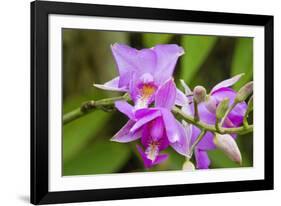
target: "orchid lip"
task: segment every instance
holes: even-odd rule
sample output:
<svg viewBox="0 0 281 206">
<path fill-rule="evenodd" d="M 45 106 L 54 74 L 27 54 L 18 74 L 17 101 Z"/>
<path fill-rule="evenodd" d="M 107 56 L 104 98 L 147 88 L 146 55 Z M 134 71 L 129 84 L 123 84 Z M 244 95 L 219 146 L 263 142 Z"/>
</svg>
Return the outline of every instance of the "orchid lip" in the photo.
<svg viewBox="0 0 281 206">
<path fill-rule="evenodd" d="M 157 142 L 152 142 L 152 144 L 151 142 L 145 151 L 146 156 L 147 154 L 147 158 L 151 160 L 152 162 L 155 161 L 155 160 L 159 153 L 159 147 Z"/>
<path fill-rule="evenodd" d="M 148 106 L 153 99 L 154 94 L 157 89 L 157 86 L 150 82 L 148 83 L 141 83 L 138 87 L 139 94 L 137 98 L 136 105 L 135 107 L 139 109 L 140 108 L 144 108 Z"/>
<path fill-rule="evenodd" d="M 140 88 L 141 98 L 147 99 L 153 95 L 156 90 L 156 86 L 154 84 L 150 83 L 146 83 L 142 85 L 141 86 Z"/>
</svg>

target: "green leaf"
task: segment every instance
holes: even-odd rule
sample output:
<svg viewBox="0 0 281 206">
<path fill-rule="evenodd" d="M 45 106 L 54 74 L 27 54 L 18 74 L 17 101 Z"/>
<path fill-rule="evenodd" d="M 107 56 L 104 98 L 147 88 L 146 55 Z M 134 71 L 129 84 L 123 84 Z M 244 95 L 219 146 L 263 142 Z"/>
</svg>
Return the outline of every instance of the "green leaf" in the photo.
<svg viewBox="0 0 281 206">
<path fill-rule="evenodd" d="M 236 41 L 236 45 L 235 45 L 232 63 L 231 70 L 231 75 L 233 76 L 240 73 L 245 73 L 245 75 L 232 87 L 236 90 L 252 79 L 253 71 L 253 38 L 238 38 Z"/>
<path fill-rule="evenodd" d="M 130 156 L 130 149 L 128 145 L 109 141 L 109 137 L 107 141 L 100 140 L 90 144 L 84 149 L 79 152 L 74 158 L 64 164 L 63 175 L 79 175 L 98 174 L 102 174 L 118 172 L 128 161 Z"/>
<path fill-rule="evenodd" d="M 204 36 L 192 35 L 182 36 L 182 42 L 181 46 L 183 47 L 185 51 L 185 55 L 181 58 L 181 78 L 185 80 L 188 83 L 192 80 L 203 63 L 208 56 L 210 52 L 215 44 L 217 37 L 213 36 Z"/>
<path fill-rule="evenodd" d="M 103 111 L 97 110 L 93 112 L 69 123 L 63 126 L 63 160 L 66 161 L 70 159 L 78 153 L 80 149 L 87 145 L 90 140 L 96 138 L 97 134 L 104 126 L 109 120 L 113 113 L 107 113 Z M 72 109 L 78 107 L 81 103 L 85 101 L 86 98 L 78 97 L 80 98 L 74 98 L 65 102 L 64 105 L 64 112 Z"/>
<path fill-rule="evenodd" d="M 142 38 L 144 46 L 148 48 L 153 47 L 157 44 L 163 44 L 168 43 L 170 39 L 171 39 L 173 35 L 171 34 L 158 34 L 148 33 L 144 33 L 142 36 Z"/>
</svg>

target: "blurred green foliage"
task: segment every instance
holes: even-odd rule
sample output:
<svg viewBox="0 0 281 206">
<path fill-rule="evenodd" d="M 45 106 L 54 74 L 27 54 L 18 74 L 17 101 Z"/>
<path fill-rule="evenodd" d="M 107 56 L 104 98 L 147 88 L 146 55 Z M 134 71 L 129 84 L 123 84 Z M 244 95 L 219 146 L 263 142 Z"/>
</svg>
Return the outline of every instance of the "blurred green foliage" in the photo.
<svg viewBox="0 0 281 206">
<path fill-rule="evenodd" d="M 144 47 L 148 48 L 153 47 L 158 44 L 164 44 L 170 41 L 170 39 L 174 36 L 170 34 L 161 34 L 161 35 L 153 33 L 144 33 L 142 36 L 142 42 L 144 46 Z"/>
<path fill-rule="evenodd" d="M 129 159 L 131 154 L 130 153 L 130 149 L 128 145 L 122 144 L 116 144 L 112 142 L 105 140 L 101 138 L 103 140 L 98 140 L 94 142 L 88 143 L 86 147 L 77 155 L 70 161 L 64 163 L 64 175 L 70 175 L 93 174 L 98 174 L 115 172 L 121 169 Z"/>
<path fill-rule="evenodd" d="M 239 89 L 247 81 L 252 80 L 253 70 L 253 39 L 249 38 L 189 35 L 119 32 L 70 29 L 63 29 L 63 110 L 64 114 L 78 107 L 87 100 L 116 96 L 121 95 L 116 92 L 111 92 L 99 90 L 93 87 L 93 83 L 104 83 L 117 75 L 114 60 L 109 46 L 117 42 L 127 44 L 138 49 L 155 46 L 156 44 L 173 43 L 180 45 L 185 49 L 185 55 L 181 57 L 176 67 L 174 76 L 176 80 L 184 79 L 191 88 L 199 84 L 204 86 L 209 90 L 217 83 L 235 74 L 246 73 L 241 82 L 235 85 L 235 89 Z M 92 113 L 63 126 L 63 175 L 80 175 L 125 172 L 140 172 L 145 170 L 136 149 L 135 143 L 125 144 L 110 142 L 110 138 L 126 123 L 126 117 L 117 112 L 108 113 L 101 111 L 96 111 Z M 243 166 L 253 166 L 253 141 L 252 134 L 237 137 L 237 142 L 243 157 Z M 155 166 L 149 171 L 180 170 L 185 159 L 171 149 L 163 151 L 169 154 L 169 158 L 165 163 Z M 224 168 L 240 166 L 229 160 L 221 151 L 216 150 L 208 152 L 212 161 L 211 168 Z"/>
<path fill-rule="evenodd" d="M 243 85 L 252 79 L 253 73 L 253 39 L 251 38 L 240 38 L 236 40 L 236 41 L 231 68 L 231 74 L 234 75 L 241 73 L 245 73 L 244 77 L 240 81 L 235 84 L 233 88 L 236 89 L 240 88 Z"/>
<path fill-rule="evenodd" d="M 197 72 L 200 68 L 204 61 L 211 51 L 217 39 L 217 37 L 213 36 L 202 36 L 204 37 L 197 35 L 198 36 L 192 35 L 187 35 L 189 36 L 184 36 L 181 41 L 182 43 L 181 45 L 184 49 L 186 54 L 184 58 L 181 58 L 182 68 L 181 72 L 181 76 L 186 82 L 190 82 L 195 76 Z"/>
</svg>

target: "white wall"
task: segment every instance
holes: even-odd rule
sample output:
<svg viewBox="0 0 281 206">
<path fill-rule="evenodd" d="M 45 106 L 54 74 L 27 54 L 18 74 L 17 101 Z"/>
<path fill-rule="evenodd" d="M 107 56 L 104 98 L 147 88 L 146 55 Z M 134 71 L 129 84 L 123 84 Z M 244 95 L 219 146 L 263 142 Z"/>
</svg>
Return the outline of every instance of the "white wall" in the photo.
<svg viewBox="0 0 281 206">
<path fill-rule="evenodd" d="M 29 1 L 23 0 L 15 0 L 13 1 L 2 1 L 1 4 L 0 20 L 1 24 L 0 39 L 0 106 L 0 143 L 0 205 L 21 205 L 28 204 L 29 192 L 29 91 L 30 87 L 29 83 L 30 43 L 29 5 Z M 218 11 L 227 12 L 262 14 L 270 14 L 275 16 L 275 92 L 275 172 L 275 191 L 269 191 L 220 194 L 193 196 L 159 198 L 135 200 L 127 200 L 90 203 L 70 204 L 68 205 L 122 205 L 126 206 L 137 205 L 153 205 L 157 204 L 172 205 L 205 205 L 210 204 L 234 206 L 248 204 L 254 205 L 259 204 L 264 205 L 276 202 L 281 198 L 281 183 L 280 178 L 281 166 L 279 158 L 281 155 L 281 150 L 278 150 L 281 144 L 280 131 L 280 104 L 281 92 L 277 93 L 281 86 L 281 81 L 276 77 L 281 77 L 281 64 L 279 56 L 281 52 L 280 42 L 281 28 L 281 10 L 277 0 L 256 1 L 234 0 L 227 1 L 225 0 L 195 0 L 191 1 L 183 0 L 119 0 L 109 0 L 105 1 L 97 0 L 85 0 L 82 2 L 88 2 L 104 4 L 113 4 L 135 6 L 157 7 L 181 9 Z"/>
</svg>

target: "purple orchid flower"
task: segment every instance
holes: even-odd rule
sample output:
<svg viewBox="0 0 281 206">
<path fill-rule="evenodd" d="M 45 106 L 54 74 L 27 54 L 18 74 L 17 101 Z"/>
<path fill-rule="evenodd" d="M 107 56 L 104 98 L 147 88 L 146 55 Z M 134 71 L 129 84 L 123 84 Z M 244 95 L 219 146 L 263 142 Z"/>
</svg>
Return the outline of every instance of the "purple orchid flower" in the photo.
<svg viewBox="0 0 281 206">
<path fill-rule="evenodd" d="M 113 141 L 125 143 L 140 139 L 142 146 L 137 145 L 137 148 L 143 160 L 145 168 L 149 168 L 164 161 L 168 158 L 168 154 L 161 154 L 161 151 L 170 146 L 177 152 L 182 155 L 187 156 L 189 153 L 189 140 L 191 137 L 191 133 L 186 132 L 185 128 L 177 121 L 171 112 L 171 109 L 175 102 L 176 98 L 176 87 L 173 80 L 171 79 L 163 84 L 157 91 L 155 95 L 155 108 L 144 108 L 136 110 L 133 106 L 124 101 L 119 101 L 115 103 L 116 108 L 121 112 L 128 116 L 129 120 L 125 125 L 111 140 Z"/>
<path fill-rule="evenodd" d="M 172 77 L 175 66 L 178 59 L 184 52 L 183 48 L 173 44 L 161 45 L 157 45 L 153 48 L 138 50 L 122 44 L 114 44 L 111 48 L 115 59 L 119 75 L 119 76 L 102 85 L 98 84 L 93 85 L 101 89 L 125 92 L 129 92 L 131 97 L 135 104 L 135 108 L 144 108 L 154 101 L 155 94 L 160 86 L 165 82 Z"/>
<path fill-rule="evenodd" d="M 235 77 L 225 80 L 213 87 L 208 97 L 207 101 L 203 102 L 198 105 L 198 111 L 200 120 L 208 124 L 215 125 L 216 121 L 216 109 L 219 103 L 225 98 L 229 98 L 230 102 L 229 106 L 233 103 L 236 96 L 236 92 L 232 89 L 228 88 L 234 84 L 241 78 L 242 74 L 234 76 Z M 198 169 L 208 169 L 211 162 L 208 157 L 207 151 L 210 150 L 217 149 L 213 141 L 214 136 L 211 132 L 207 132 L 195 149 L 195 156 Z M 231 128 L 240 126 L 243 122 L 243 118 L 247 109 L 247 105 L 244 101 L 235 106 L 233 110 L 229 114 L 224 122 L 223 127 Z M 179 97 L 181 105 L 183 105 L 182 110 L 190 115 L 194 115 L 193 107 L 193 103 L 189 106 L 184 106 L 190 103 L 190 98 L 184 98 L 182 93 Z M 192 132 L 191 142 L 193 143 L 196 139 L 200 133 L 200 129 L 193 125 Z M 191 90 L 185 85 L 186 96 Z M 233 134 L 231 136 L 235 139 L 237 135 Z"/>
</svg>

